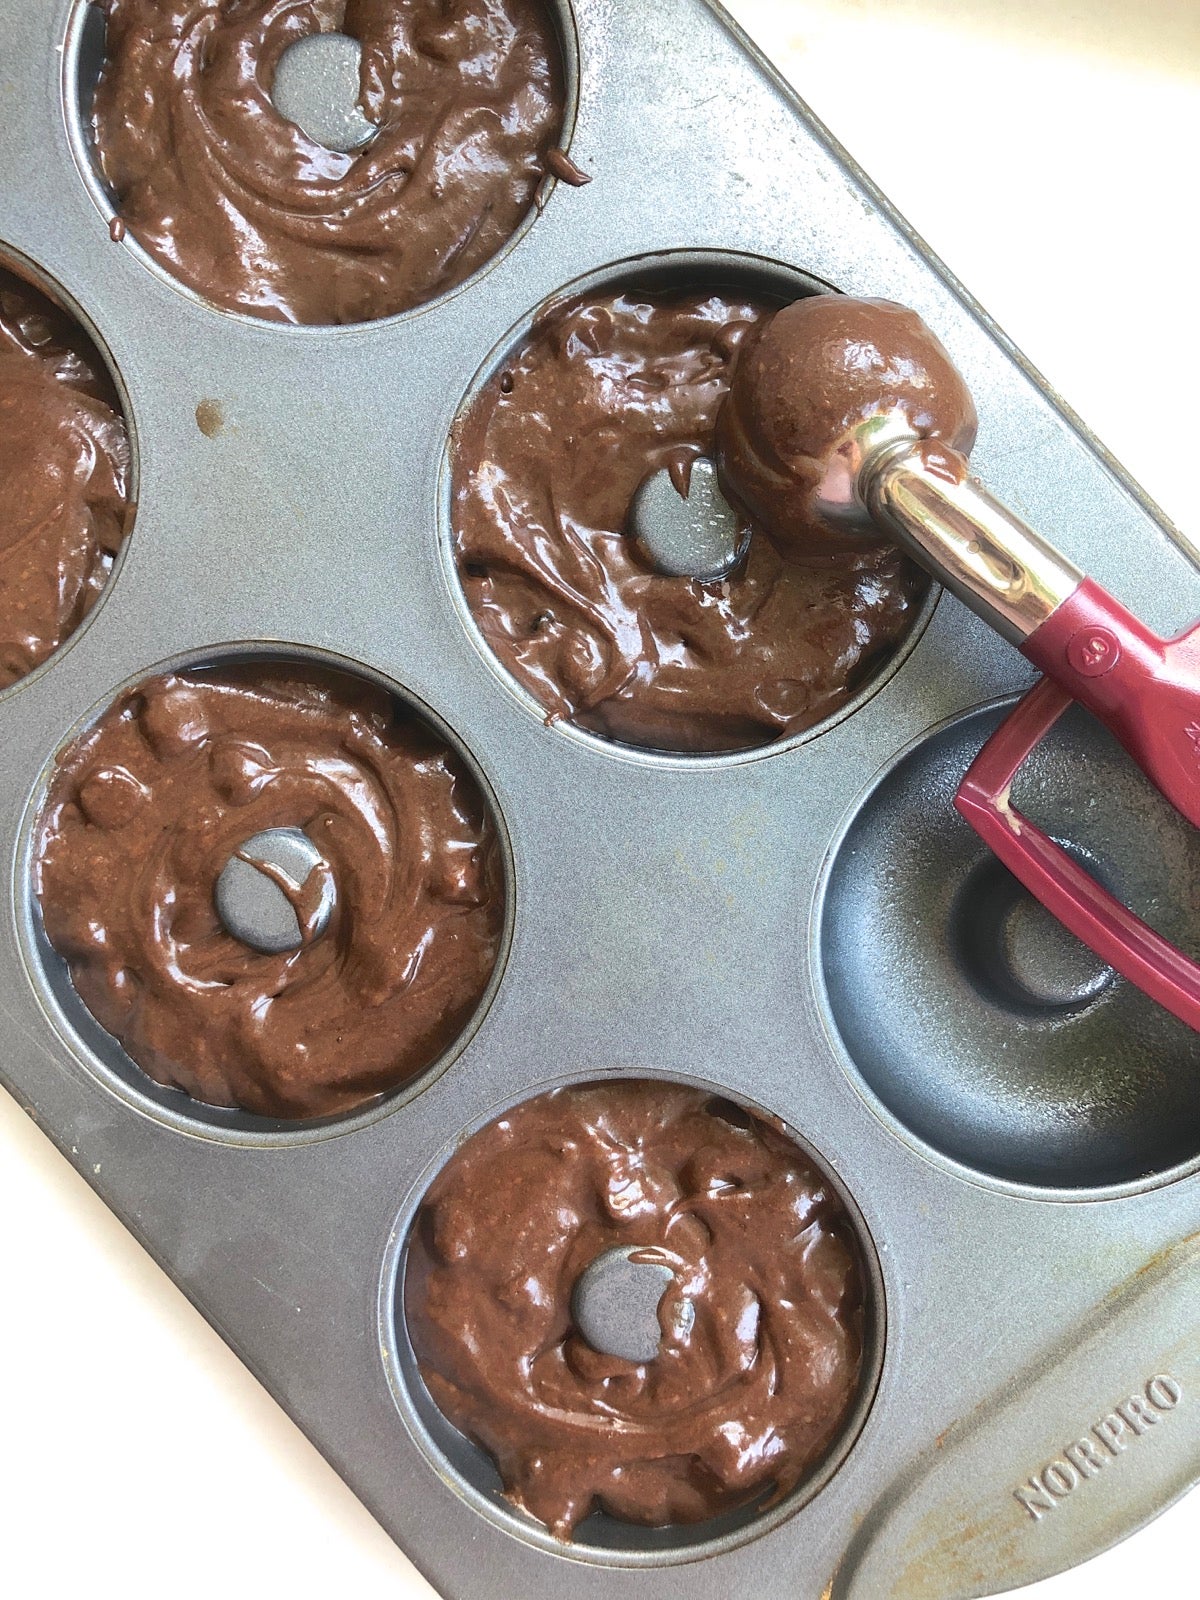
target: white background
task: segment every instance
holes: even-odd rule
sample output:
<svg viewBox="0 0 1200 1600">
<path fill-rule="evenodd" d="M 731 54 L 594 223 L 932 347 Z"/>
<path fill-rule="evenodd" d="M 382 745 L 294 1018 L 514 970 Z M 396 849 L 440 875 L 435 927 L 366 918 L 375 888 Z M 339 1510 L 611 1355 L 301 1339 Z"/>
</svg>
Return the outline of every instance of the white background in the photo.
<svg viewBox="0 0 1200 1600">
<path fill-rule="evenodd" d="M 732 9 L 847 147 L 1039 367 L 1193 539 L 1199 539 L 1194 446 L 1178 447 L 1192 409 L 1200 347 L 1200 273 L 1196 257 L 1197 141 L 1200 130 L 1200 3 L 1178 0 L 732 0 Z M 427 1600 L 433 1593 L 300 1434 L 39 1133 L 0 1093 L 0 1591 L 21 1600 L 119 1592 L 130 1599 L 289 1595 L 290 1599 Z M 1020 1592 L 1028 1600 L 1122 1600 L 1139 1591 L 1167 1600 L 1198 1593 L 1200 1495 L 1194 1494 L 1140 1534 L 1083 1568 Z"/>
</svg>

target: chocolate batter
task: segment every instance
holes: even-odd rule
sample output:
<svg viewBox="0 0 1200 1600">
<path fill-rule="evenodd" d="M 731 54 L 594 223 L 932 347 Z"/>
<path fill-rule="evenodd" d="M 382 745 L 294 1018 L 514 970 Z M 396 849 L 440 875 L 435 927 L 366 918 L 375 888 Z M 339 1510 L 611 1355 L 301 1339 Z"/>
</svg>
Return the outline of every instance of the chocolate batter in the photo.
<svg viewBox="0 0 1200 1600">
<path fill-rule="evenodd" d="M 944 348 L 915 312 L 891 301 L 815 295 L 781 310 L 747 341 L 717 427 L 718 460 L 723 488 L 791 560 L 821 559 L 836 551 L 859 551 L 886 536 L 844 531 L 814 509 L 814 495 L 854 424 L 882 411 L 898 413 L 918 436 L 942 440 L 966 456 L 975 442 L 977 419 L 973 399 Z"/>
<path fill-rule="evenodd" d="M 414 1077 L 456 1038 L 488 984 L 497 956 L 503 914 L 503 882 L 495 831 L 476 786 L 437 735 L 380 689 L 340 674 L 278 665 L 248 665 L 157 678 L 124 695 L 59 761 L 37 831 L 35 883 L 49 940 L 68 963 L 76 989 L 93 1014 L 150 1076 L 212 1104 L 296 1119 L 345 1111 Z M 305 829 L 332 871 L 337 897 L 328 930 L 292 953 L 261 955 L 225 932 L 214 907 L 214 884 L 232 853 L 257 832 L 278 826 Z"/>
<path fill-rule="evenodd" d="M 98 162 L 129 232 L 167 269 L 210 302 L 270 319 L 302 323 L 354 323 L 406 311 L 463 281 L 498 251 L 529 211 L 563 127 L 564 94 L 558 37 L 543 0 L 107 0 L 108 58 L 96 95 L 93 128 Z M 380 133 L 349 156 L 325 149 L 280 115 L 270 99 L 276 65 L 287 47 L 307 34 L 344 31 L 362 43 L 361 105 Z"/>
<path fill-rule="evenodd" d="M 744 749 L 805 729 L 837 709 L 901 639 L 914 617 L 927 580 L 890 547 L 844 554 L 817 566 L 786 561 L 768 539 L 751 539 L 747 557 L 723 583 L 660 575 L 626 534 L 630 503 L 648 473 L 712 451 L 715 425 L 738 350 L 774 307 L 719 292 L 650 294 L 631 291 L 582 298 L 550 313 L 486 387 L 457 427 L 453 477 L 455 553 L 463 590 L 485 638 L 504 666 L 557 717 L 628 744 L 684 751 Z"/>
<path fill-rule="evenodd" d="M 29 283 L 0 266 L 0 689 L 12 684 L 46 659 L 79 625 L 95 603 L 111 571 L 129 523 L 130 448 L 116 393 L 100 356 L 80 326 Z"/>
<path fill-rule="evenodd" d="M 432 1185 L 411 1235 L 405 1293 L 408 1325 L 427 1387 L 449 1421 L 494 1456 L 510 1500 L 565 1539 L 593 1509 L 650 1526 L 699 1521 L 765 1495 L 780 1500 L 808 1473 L 835 1440 L 858 1390 L 861 1376 L 864 1278 L 859 1249 L 846 1212 L 827 1183 L 784 1135 L 735 1106 L 692 1088 L 645 1081 L 596 1084 L 545 1094 L 504 1115 L 461 1148 Z M 596 1352 L 572 1326 L 572 1294 L 579 1276 L 603 1251 L 629 1245 L 652 1248 L 674 1267 L 675 1281 L 658 1309 L 663 1338 L 657 1358 L 641 1365 Z M 681 1296 L 695 1308 L 691 1328 L 676 1315 Z"/>
</svg>

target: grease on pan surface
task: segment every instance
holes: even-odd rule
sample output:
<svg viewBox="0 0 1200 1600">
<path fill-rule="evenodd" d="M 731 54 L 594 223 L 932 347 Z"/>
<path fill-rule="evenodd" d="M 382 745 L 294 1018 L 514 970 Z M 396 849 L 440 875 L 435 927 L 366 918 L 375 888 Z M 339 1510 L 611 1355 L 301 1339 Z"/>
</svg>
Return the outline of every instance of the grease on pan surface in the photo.
<svg viewBox="0 0 1200 1600">
<path fill-rule="evenodd" d="M 377 686 L 322 669 L 246 665 L 157 678 L 125 694 L 59 759 L 35 837 L 34 883 L 49 941 L 68 963 L 75 988 L 94 1015 L 151 1077 L 211 1104 L 296 1119 L 343 1112 L 401 1084 L 423 1070 L 454 1041 L 482 997 L 497 959 L 503 916 L 503 877 L 495 829 L 477 786 L 438 734 Z M 292 952 L 260 954 L 225 932 L 214 906 L 215 881 L 232 854 L 253 835 L 278 826 L 304 829 L 332 871 L 337 899 L 328 929 Z"/>
<path fill-rule="evenodd" d="M 0 689 L 24 677 L 65 641 L 93 607 L 110 574 L 130 518 L 130 446 L 117 395 L 98 352 L 79 324 L 32 285 L 0 265 Z"/>
<path fill-rule="evenodd" d="M 765 1496 L 780 1500 L 808 1474 L 834 1443 L 857 1397 L 862 1372 L 864 1271 L 858 1244 L 845 1209 L 827 1181 L 789 1139 L 766 1122 L 705 1091 L 658 1082 L 623 1081 L 555 1091 L 519 1105 L 476 1135 L 450 1159 L 424 1201 L 410 1239 L 405 1294 L 407 1321 L 425 1383 L 444 1416 L 494 1457 L 510 1500 L 565 1539 L 594 1510 L 650 1526 L 702 1521 Z M 658 1310 L 663 1337 L 656 1359 L 640 1364 L 592 1349 L 572 1323 L 572 1293 L 581 1273 L 604 1252 L 631 1246 L 650 1250 L 673 1266 L 675 1281 Z M 676 1314 L 685 1296 L 695 1312 L 691 1319 Z"/>
<path fill-rule="evenodd" d="M 504 667 L 543 704 L 549 715 L 630 745 L 693 752 L 752 748 L 809 728 L 839 708 L 896 647 L 914 621 L 927 585 L 924 576 L 891 546 L 804 563 L 785 560 L 766 537 L 752 537 L 746 559 L 721 583 L 658 574 L 626 534 L 630 503 L 649 472 L 712 452 L 717 418 L 741 343 L 776 307 L 719 292 L 643 293 L 629 290 L 579 298 L 549 313 L 485 386 L 455 428 L 453 487 L 454 552 L 464 595 L 486 641 Z"/>
<path fill-rule="evenodd" d="M 565 102 L 560 44 L 544 0 L 243 0 L 107 0 L 107 59 L 95 97 L 93 132 L 98 164 L 126 228 L 165 268 L 200 295 L 226 308 L 299 324 L 369 321 L 413 308 L 463 281 L 495 254 L 529 213 L 562 130 Z M 379 132 L 363 149 L 345 155 L 319 145 L 277 112 L 270 97 L 276 66 L 288 46 L 313 33 L 344 30 L 362 44 L 361 105 Z"/>
</svg>

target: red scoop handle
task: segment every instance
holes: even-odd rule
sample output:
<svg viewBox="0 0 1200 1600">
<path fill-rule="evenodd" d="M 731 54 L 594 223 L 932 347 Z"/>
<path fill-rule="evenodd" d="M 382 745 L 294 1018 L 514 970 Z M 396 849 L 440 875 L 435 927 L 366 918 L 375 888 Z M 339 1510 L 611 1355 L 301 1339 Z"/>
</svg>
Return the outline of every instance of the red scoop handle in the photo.
<svg viewBox="0 0 1200 1600">
<path fill-rule="evenodd" d="M 1022 653 L 1105 724 L 1174 807 L 1195 826 L 1200 826 L 1200 624 L 1175 639 L 1163 640 L 1151 632 L 1095 582 L 1086 580 L 1023 642 Z"/>
<path fill-rule="evenodd" d="M 1025 641 L 1022 652 L 1048 675 L 1021 701 L 981 751 L 961 783 L 954 803 L 959 812 L 1028 890 L 1097 955 L 1192 1028 L 1200 1032 L 1200 968 L 1093 880 L 1064 849 L 1011 806 L 1010 788 L 1021 765 L 1074 699 L 1104 722 L 1161 791 L 1191 824 L 1200 826 L 1200 626 L 1168 642 L 1151 633 L 1097 584 L 1087 580 Z"/>
</svg>

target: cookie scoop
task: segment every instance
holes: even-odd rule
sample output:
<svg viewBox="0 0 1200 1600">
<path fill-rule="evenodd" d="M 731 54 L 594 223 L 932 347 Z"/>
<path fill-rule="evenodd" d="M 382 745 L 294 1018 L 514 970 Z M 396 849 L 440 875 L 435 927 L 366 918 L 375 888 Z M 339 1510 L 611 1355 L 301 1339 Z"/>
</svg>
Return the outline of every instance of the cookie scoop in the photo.
<svg viewBox="0 0 1200 1600">
<path fill-rule="evenodd" d="M 971 394 L 943 346 L 915 312 L 892 302 L 830 295 L 805 298 L 774 315 L 742 353 L 717 425 L 716 446 L 723 489 L 788 558 L 809 564 L 858 545 L 892 539 L 1022 652 L 1050 680 L 1026 699 L 972 765 L 955 805 L 1026 887 L 1089 947 L 1191 1026 L 1200 1030 L 1200 969 L 1100 886 L 1056 843 L 1013 810 L 1010 789 L 1021 762 L 1073 699 L 1100 718 L 1183 817 L 1200 826 L 1200 625 L 1169 641 L 1158 637 L 971 477 L 967 460 L 977 429 Z"/>
</svg>

